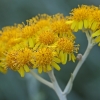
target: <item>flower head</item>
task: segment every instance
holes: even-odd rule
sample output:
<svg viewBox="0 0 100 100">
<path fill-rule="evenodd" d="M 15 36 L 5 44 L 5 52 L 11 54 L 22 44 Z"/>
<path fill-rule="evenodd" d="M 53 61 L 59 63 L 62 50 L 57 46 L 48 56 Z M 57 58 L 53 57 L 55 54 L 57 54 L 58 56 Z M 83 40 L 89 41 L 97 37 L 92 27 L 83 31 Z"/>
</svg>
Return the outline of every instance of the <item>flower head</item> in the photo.
<svg viewBox="0 0 100 100">
<path fill-rule="evenodd" d="M 38 73 L 47 72 L 54 69 L 52 68 L 54 68 L 59 71 L 60 69 L 59 63 L 66 64 L 67 60 L 68 62 L 67 58 L 69 57 L 69 60 L 75 61 L 75 57 L 74 52 L 77 52 L 79 47 L 74 45 L 75 38 L 76 38 L 74 34 L 72 33 L 71 24 L 66 24 L 67 18 L 62 14 L 58 14 L 51 16 L 50 16 L 46 14 L 42 14 L 25 21 L 27 22 L 26 26 L 24 23 L 12 26 L 4 27 L 0 32 L 0 47 L 2 47 L 0 50 L 0 70 L 3 71 L 8 68 L 14 71 L 18 71 L 21 76 L 23 77 L 25 73 L 30 71 L 30 68 L 34 69 L 38 69 Z"/>
<path fill-rule="evenodd" d="M 1 32 L 2 35 L 0 37 L 2 42 L 6 43 L 6 46 L 9 48 L 21 42 L 21 25 L 19 24 L 20 25 L 10 26 L 4 27 L 2 30 L 2 34 Z"/>
<path fill-rule="evenodd" d="M 65 36 L 69 37 L 73 37 L 74 40 L 75 38 L 74 34 L 72 34 L 72 31 L 70 25 L 71 24 L 66 24 L 66 19 L 67 21 L 66 17 L 63 17 L 65 16 L 61 14 L 57 14 L 53 16 L 52 20 L 51 27 L 54 33 L 58 35 L 60 37 L 65 37 Z"/>
<path fill-rule="evenodd" d="M 38 36 L 38 40 L 39 42 L 44 44 L 45 45 L 50 45 L 54 43 L 57 37 L 54 33 L 53 31 L 49 30 L 43 30 L 43 32 L 42 30 Z"/>
<path fill-rule="evenodd" d="M 24 75 L 24 71 L 27 72 L 31 71 L 29 70 L 29 66 L 32 66 L 30 65 L 30 61 L 32 58 L 33 53 L 30 49 L 26 48 L 24 48 L 20 50 L 13 50 L 9 52 L 8 53 L 6 57 L 6 61 L 8 68 L 9 68 L 15 71 L 18 71 L 23 78 Z"/>
<path fill-rule="evenodd" d="M 34 25 L 28 26 L 29 25 L 24 25 L 22 29 L 22 34 L 21 32 L 22 38 L 29 38 L 34 36 L 35 34 L 35 30 Z"/>
<path fill-rule="evenodd" d="M 57 52 L 53 52 L 50 48 L 44 48 L 40 49 L 36 52 L 34 54 L 35 64 L 34 62 L 34 67 L 38 68 L 38 72 L 41 73 L 42 71 L 47 72 L 53 69 L 53 67 L 58 70 L 60 70 L 60 68 L 58 64 L 57 65 L 58 61 L 60 64 L 60 59 L 56 58 L 56 57 L 55 53 Z"/>
<path fill-rule="evenodd" d="M 98 12 L 99 8 L 94 6 L 93 6 L 81 5 L 83 6 L 78 6 L 78 8 L 74 8 L 70 14 L 72 15 L 68 18 L 71 19 L 72 23 L 71 25 L 71 29 L 72 29 L 77 32 L 80 28 L 81 29 L 86 28 L 84 29 L 91 28 L 89 29 L 94 30 L 98 27 L 97 24 L 98 19 L 97 21 L 98 18 L 96 18 L 97 14 L 95 13 Z M 95 20 L 94 18 L 95 17 Z"/>
<path fill-rule="evenodd" d="M 60 38 L 57 43 L 58 53 L 59 53 L 59 57 L 64 65 L 65 63 L 66 65 L 68 55 L 67 57 L 68 54 L 69 56 L 69 60 L 73 60 L 71 61 L 75 62 L 75 58 L 76 59 L 74 55 L 74 52 L 78 53 L 77 52 L 79 48 L 79 45 L 74 45 L 74 41 L 71 40 L 67 38 Z"/>
<path fill-rule="evenodd" d="M 35 31 L 36 33 L 42 29 L 48 27 L 50 27 L 51 18 L 52 17 L 46 14 L 39 14 L 38 16 L 31 18 L 33 19 L 27 20 L 28 24 L 28 25 L 33 26 L 34 26 Z"/>
</svg>

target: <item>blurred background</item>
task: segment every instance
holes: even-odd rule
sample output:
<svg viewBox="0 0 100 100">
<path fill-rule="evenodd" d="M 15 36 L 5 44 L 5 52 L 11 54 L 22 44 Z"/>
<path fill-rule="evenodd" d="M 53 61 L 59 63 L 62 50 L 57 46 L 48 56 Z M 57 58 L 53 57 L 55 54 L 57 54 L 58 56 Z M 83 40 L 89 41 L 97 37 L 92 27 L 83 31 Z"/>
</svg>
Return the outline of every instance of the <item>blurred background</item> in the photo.
<svg viewBox="0 0 100 100">
<path fill-rule="evenodd" d="M 51 15 L 54 14 L 59 13 L 63 13 L 64 15 L 68 15 L 72 8 L 77 7 L 77 6 L 83 4 L 90 5 L 94 5 L 99 6 L 100 4 L 100 0 L 0 0 L 0 29 L 2 29 L 2 27 L 10 25 L 14 25 L 14 23 L 18 23 L 25 22 L 25 20 L 29 19 L 38 14 L 46 13 Z M 53 90 L 39 82 L 29 74 L 26 74 L 24 78 L 21 78 L 19 74 L 15 72 L 9 71 L 8 72 L 8 73 L 4 75 L 5 74 L 0 73 L 0 100 L 58 100 L 57 96 L 56 95 Z M 76 78 L 75 79 L 72 91 L 70 93 L 68 96 L 68 100 L 100 100 L 100 54 L 100 48 L 96 46 L 92 49 L 92 50 L 90 54 L 80 70 Z M 55 75 L 62 89 L 64 89 L 64 88 L 70 77 L 70 76 L 74 69 L 77 62 L 73 64 L 73 63 L 70 62 L 63 66 L 61 65 L 62 68 L 60 72 L 55 71 Z M 78 37 L 77 38 L 76 43 L 79 43 L 80 45 L 80 50 L 79 52 L 83 54 L 85 50 L 87 45 L 87 41 L 84 33 L 79 32 L 74 34 Z M 46 79 L 48 79 L 48 78 L 47 74 L 40 75 Z"/>
</svg>

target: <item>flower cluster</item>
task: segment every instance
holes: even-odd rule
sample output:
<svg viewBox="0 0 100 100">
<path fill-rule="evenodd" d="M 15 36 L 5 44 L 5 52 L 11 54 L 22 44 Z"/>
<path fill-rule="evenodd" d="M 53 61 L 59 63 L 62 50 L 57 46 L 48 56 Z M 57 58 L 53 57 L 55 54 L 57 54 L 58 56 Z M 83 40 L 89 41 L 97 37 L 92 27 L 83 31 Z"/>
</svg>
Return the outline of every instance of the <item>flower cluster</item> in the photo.
<svg viewBox="0 0 100 100">
<path fill-rule="evenodd" d="M 32 18 L 26 21 L 27 24 L 21 23 L 23 24 L 16 24 L 13 26 L 8 26 L 1 29 L 0 34 L 0 71 L 5 72 L 8 70 L 6 69 L 10 69 L 14 71 L 18 71 L 23 78 L 25 73 L 25 72 L 29 72 L 32 69 L 38 69 L 38 73 L 47 72 L 53 69 L 54 68 L 59 71 L 61 69 L 59 65 L 60 63 L 65 64 L 68 62 L 66 61 L 71 61 L 75 62 L 76 58 L 74 54 L 75 53 L 77 53 L 79 48 L 79 45 L 74 45 L 75 41 L 75 37 L 76 38 L 72 32 L 70 24 L 66 24 L 67 18 L 62 15 L 63 14 L 58 14 L 51 16 L 50 16 L 46 14 L 42 14 Z"/>
<path fill-rule="evenodd" d="M 88 32 L 90 36 L 91 37 L 93 38 L 95 43 L 99 43 L 99 45 L 100 45 L 99 41 L 100 43 L 100 8 L 92 5 L 93 6 L 84 5 L 80 5 L 82 6 L 78 6 L 78 8 L 74 8 L 71 12 L 69 17 L 68 15 L 68 21 L 67 19 L 66 24 L 70 24 L 71 25 L 71 29 L 75 32 L 77 32 L 79 30 L 88 31 Z"/>
</svg>

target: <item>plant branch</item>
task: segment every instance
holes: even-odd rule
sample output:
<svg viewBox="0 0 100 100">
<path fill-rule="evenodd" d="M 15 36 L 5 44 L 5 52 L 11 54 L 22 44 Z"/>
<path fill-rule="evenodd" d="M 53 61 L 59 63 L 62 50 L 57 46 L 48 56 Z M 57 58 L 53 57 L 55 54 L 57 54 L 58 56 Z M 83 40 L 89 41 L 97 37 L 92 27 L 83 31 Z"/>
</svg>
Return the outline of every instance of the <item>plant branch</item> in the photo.
<svg viewBox="0 0 100 100">
<path fill-rule="evenodd" d="M 48 74 L 50 78 L 53 85 L 53 87 L 55 91 L 59 98 L 59 100 L 67 100 L 65 93 L 64 95 L 63 93 L 59 86 L 57 81 L 54 75 L 53 69 L 52 71 L 48 72 Z"/>
<path fill-rule="evenodd" d="M 94 45 L 92 42 L 92 38 L 90 37 L 88 33 L 86 33 L 87 38 L 88 42 L 88 45 L 86 50 L 83 56 L 82 57 L 81 61 L 80 59 L 75 69 L 72 74 L 70 79 L 69 79 L 68 83 L 65 88 L 63 93 L 66 94 L 67 94 L 71 91 L 73 83 L 74 80 L 79 70 L 84 62 L 88 56 L 91 50 Z"/>
<path fill-rule="evenodd" d="M 41 77 L 33 71 L 31 69 L 30 73 L 39 81 L 44 84 L 53 89 L 53 84 L 50 82 L 49 82 Z"/>
</svg>

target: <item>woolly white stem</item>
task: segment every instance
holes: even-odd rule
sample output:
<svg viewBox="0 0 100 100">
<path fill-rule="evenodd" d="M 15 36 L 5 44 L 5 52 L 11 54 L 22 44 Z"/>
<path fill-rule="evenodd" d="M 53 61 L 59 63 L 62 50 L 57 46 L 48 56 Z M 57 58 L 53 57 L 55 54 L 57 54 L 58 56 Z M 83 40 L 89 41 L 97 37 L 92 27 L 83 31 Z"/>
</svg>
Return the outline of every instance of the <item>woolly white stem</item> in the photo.
<svg viewBox="0 0 100 100">
<path fill-rule="evenodd" d="M 74 80 L 79 70 L 86 59 L 89 54 L 91 50 L 94 45 L 93 41 L 90 41 L 93 39 L 89 36 L 88 31 L 86 34 L 88 42 L 88 45 L 86 50 L 83 56 L 82 57 L 82 58 L 78 63 L 74 71 L 71 76 L 71 78 L 70 78 L 68 83 L 65 88 L 63 93 L 66 94 L 67 94 L 71 91 L 73 83 Z"/>
<path fill-rule="evenodd" d="M 53 88 L 59 98 L 59 100 L 67 100 L 65 93 L 64 95 L 63 93 L 59 86 L 57 81 L 54 75 L 53 69 L 52 71 L 48 72 L 48 74 L 50 78 L 53 85 Z"/>
<path fill-rule="evenodd" d="M 44 84 L 53 89 L 53 84 L 50 82 L 49 82 L 41 77 L 33 71 L 31 69 L 30 73 L 39 81 Z"/>
</svg>

